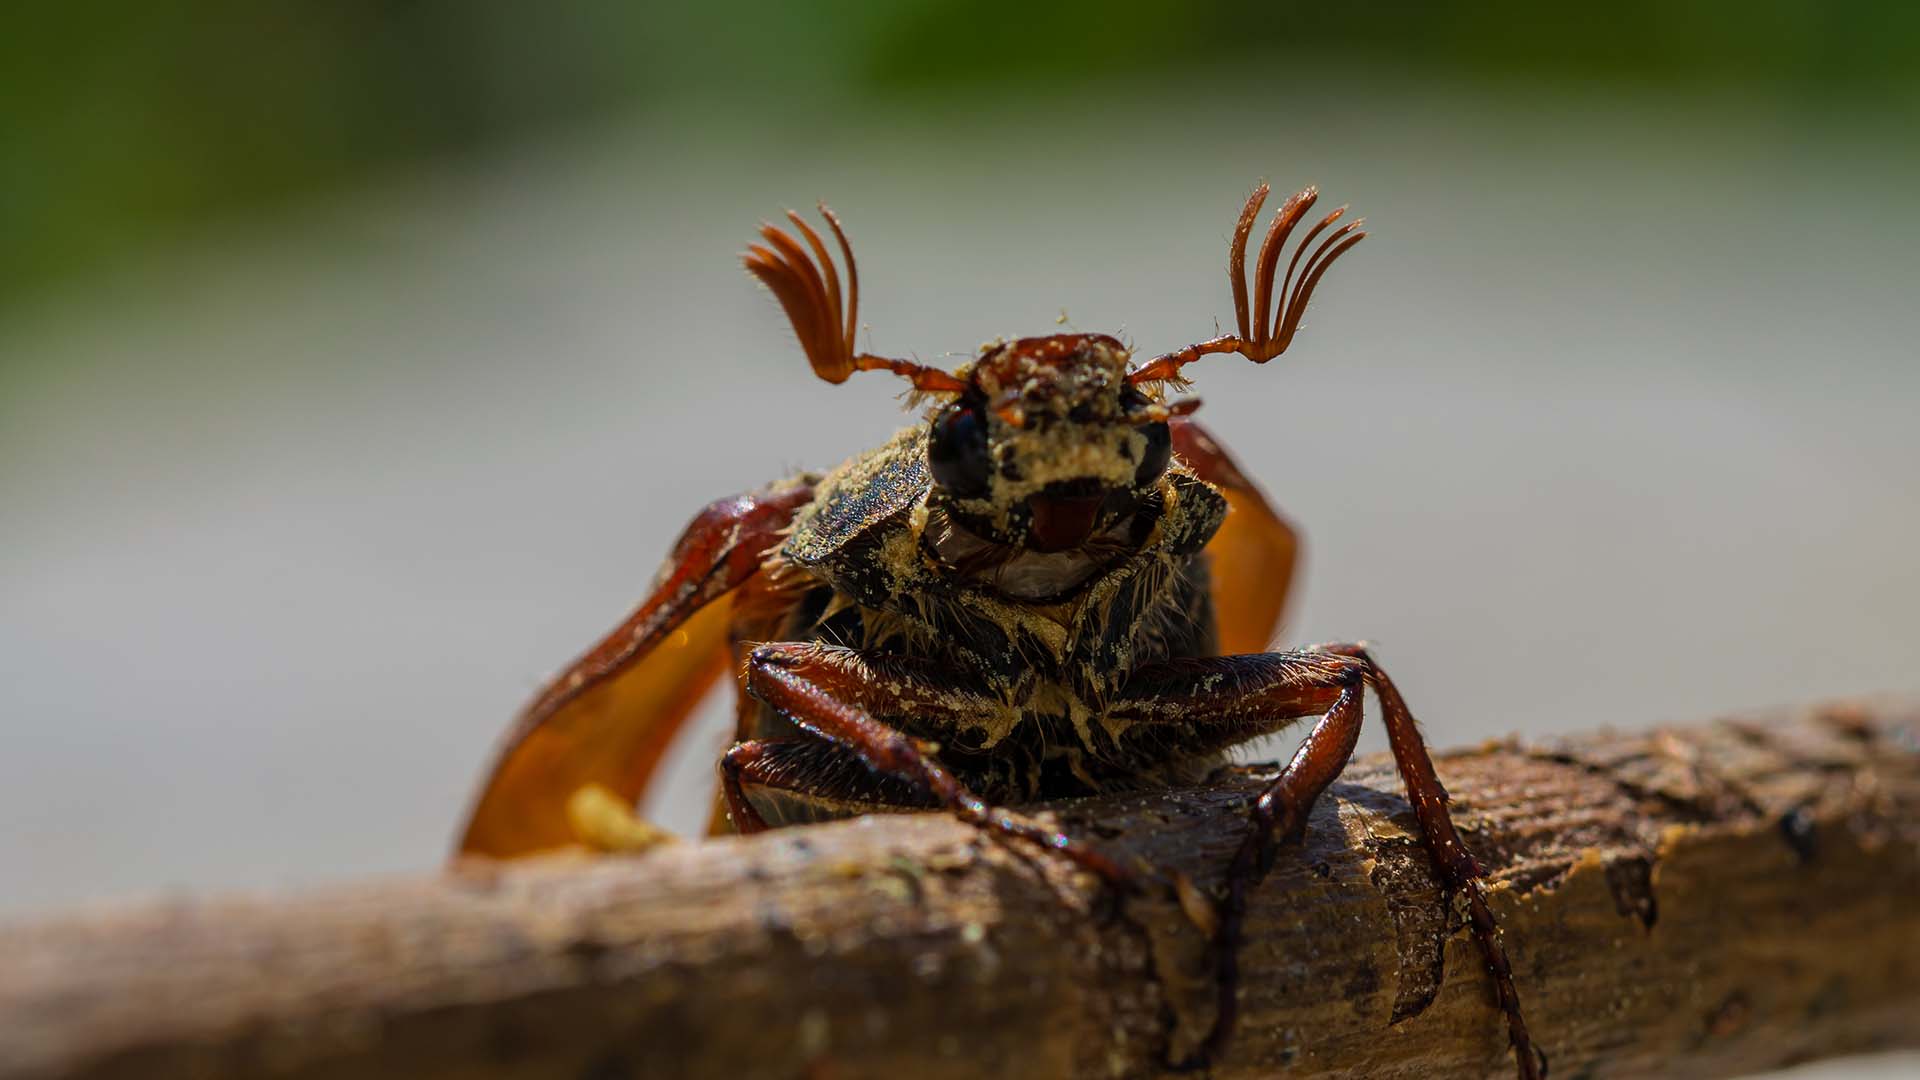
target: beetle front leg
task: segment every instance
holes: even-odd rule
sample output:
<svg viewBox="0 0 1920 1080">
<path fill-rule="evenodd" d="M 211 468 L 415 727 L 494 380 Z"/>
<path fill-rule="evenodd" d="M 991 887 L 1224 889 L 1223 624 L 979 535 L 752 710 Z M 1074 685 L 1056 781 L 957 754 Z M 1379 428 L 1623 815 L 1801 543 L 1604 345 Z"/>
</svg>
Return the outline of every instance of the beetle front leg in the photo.
<svg viewBox="0 0 1920 1080">
<path fill-rule="evenodd" d="M 1448 887 L 1466 898 L 1473 931 L 1494 984 L 1509 1030 L 1509 1037 L 1521 1080 L 1539 1080 L 1547 1075 L 1547 1056 L 1532 1043 L 1521 1009 L 1511 967 L 1496 921 L 1488 904 L 1482 868 L 1459 837 L 1448 810 L 1449 797 L 1437 774 L 1417 723 L 1391 679 L 1371 656 L 1365 643 L 1329 643 L 1311 647 L 1311 651 L 1354 658 L 1366 664 L 1368 680 L 1380 701 L 1390 747 L 1410 798 L 1427 847 Z"/>
<path fill-rule="evenodd" d="M 1362 724 L 1362 682 L 1355 678 L 1340 690 L 1332 706 L 1323 714 L 1279 775 L 1266 786 L 1253 805 L 1251 826 L 1230 863 L 1225 878 L 1226 893 L 1216 934 L 1216 978 L 1220 993 L 1215 1024 L 1200 1052 L 1204 1060 L 1219 1054 L 1232 1032 L 1237 1015 L 1238 959 L 1248 893 L 1270 870 L 1276 843 L 1299 840 L 1313 805 L 1351 759 Z"/>
<path fill-rule="evenodd" d="M 852 649 L 815 642 L 759 645 L 747 659 L 745 687 L 750 695 L 781 712 L 804 732 L 847 748 L 873 770 L 905 781 L 960 819 L 989 832 L 1020 840 L 1059 854 L 1117 887 L 1131 886 L 1133 876 L 1101 852 L 1059 832 L 1034 825 L 990 804 L 969 790 L 938 760 L 934 747 L 876 719 L 876 714 L 941 719 L 958 728 L 963 720 L 1009 706 L 965 688 L 936 666 L 897 657 L 867 657 Z M 742 832 L 767 827 L 740 791 L 739 774 L 750 760 L 723 766 L 729 805 Z"/>
<path fill-rule="evenodd" d="M 1364 643 L 1328 643 L 1301 651 L 1360 661 L 1362 675 L 1380 701 L 1389 744 L 1421 830 L 1423 842 L 1448 890 L 1466 897 L 1471 924 L 1508 1027 L 1509 1040 L 1520 1080 L 1543 1080 L 1547 1073 L 1546 1056 L 1531 1041 L 1498 925 L 1487 902 L 1483 871 L 1460 837 L 1448 810 L 1449 801 L 1415 719 L 1391 679 L 1372 657 Z M 1234 956 L 1244 916 L 1246 889 L 1266 873 L 1275 840 L 1296 839 L 1314 802 L 1351 759 L 1361 725 L 1362 707 L 1358 685 L 1349 685 L 1314 728 L 1284 770 L 1262 791 L 1255 805 L 1253 825 L 1230 866 L 1220 932 L 1223 989 L 1231 990 L 1237 974 Z M 1216 1051 L 1230 1031 L 1234 1013 L 1232 997 L 1226 995 L 1206 1052 Z"/>
<path fill-rule="evenodd" d="M 763 774 L 763 766 L 769 744 L 766 740 L 749 740 L 735 743 L 723 755 L 719 763 L 721 791 L 728 819 L 739 834 L 750 835 L 766 831 L 770 825 L 746 796 L 744 783 L 749 780 L 765 784 L 770 779 Z"/>
<path fill-rule="evenodd" d="M 1361 644 L 1331 644 L 1295 651 L 1170 661 L 1137 671 L 1110 711 L 1132 721 L 1139 738 L 1152 739 L 1155 729 L 1177 724 L 1191 750 L 1209 751 L 1279 730 L 1296 718 L 1321 710 L 1321 715 L 1293 758 L 1257 797 L 1249 829 L 1228 868 L 1216 942 L 1219 1011 L 1214 1028 L 1191 1064 L 1197 1066 L 1223 1049 L 1237 1017 L 1237 953 L 1249 891 L 1264 876 L 1275 844 L 1298 838 L 1313 805 L 1351 759 L 1362 724 L 1364 686 L 1371 684 L 1379 698 L 1390 744 L 1427 848 L 1447 888 L 1466 896 L 1475 935 L 1493 979 L 1522 1080 L 1537 1080 L 1545 1075 L 1544 1057 L 1532 1045 L 1478 866 L 1450 820 L 1445 793 L 1416 724 L 1394 684 Z"/>
</svg>

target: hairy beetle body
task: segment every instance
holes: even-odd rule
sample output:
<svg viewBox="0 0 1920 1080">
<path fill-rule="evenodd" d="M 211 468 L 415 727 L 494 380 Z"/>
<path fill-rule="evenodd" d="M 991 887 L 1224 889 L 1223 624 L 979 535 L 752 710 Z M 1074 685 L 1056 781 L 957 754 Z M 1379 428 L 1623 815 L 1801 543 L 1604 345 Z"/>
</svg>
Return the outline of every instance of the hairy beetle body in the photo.
<svg viewBox="0 0 1920 1080">
<path fill-rule="evenodd" d="M 845 285 L 822 236 L 796 213 L 787 216 L 800 237 L 766 224 L 744 261 L 783 306 L 814 372 L 836 384 L 863 370 L 907 378 L 926 419 L 823 476 L 806 474 L 707 506 L 686 529 L 646 600 L 615 630 L 549 685 L 522 714 L 472 812 L 460 850 L 499 858 L 567 846 L 625 850 L 661 841 L 631 814 L 696 700 L 729 664 L 740 674 L 736 740 L 719 761 L 721 824 L 742 832 L 874 810 L 943 809 L 989 833 L 1050 850 L 1124 891 L 1150 887 L 1153 874 L 1117 864 L 1096 845 L 1007 809 L 1038 800 L 1202 780 L 1235 745 L 1313 717 L 1302 746 L 1263 789 L 1213 902 L 1218 1014 L 1209 1037 L 1182 1064 L 1197 1064 L 1223 1051 L 1235 1020 L 1236 951 L 1248 893 L 1355 751 L 1367 689 L 1373 691 L 1424 842 L 1446 887 L 1464 896 L 1523 1080 L 1543 1076 L 1479 871 L 1453 824 L 1431 756 L 1399 691 L 1362 644 L 1271 650 L 1297 551 L 1292 530 L 1213 438 L 1189 418 L 1198 401 L 1165 399 L 1189 363 L 1228 352 L 1262 363 L 1285 351 L 1326 268 L 1364 236 L 1338 209 L 1310 228 L 1281 275 L 1286 241 L 1318 196 L 1309 188 L 1285 200 L 1264 237 L 1249 291 L 1245 247 L 1267 190 L 1262 184 L 1244 206 L 1229 251 L 1238 330 L 1134 364 L 1130 349 L 1107 334 L 1067 334 L 994 341 L 955 371 L 856 351 L 858 274 L 840 221 L 821 207 L 845 267 Z M 1189 883 L 1182 905 L 1204 901 Z"/>
<path fill-rule="evenodd" d="M 1225 516 L 1225 499 L 1182 463 L 1168 471 L 1136 512 L 1113 523 L 1105 543 L 1049 557 L 1024 553 L 972 573 L 962 568 L 978 558 L 982 542 L 961 540 L 947 512 L 929 508 L 924 427 L 906 428 L 883 448 L 845 463 L 818 484 L 814 501 L 797 514 L 791 535 L 769 561 L 774 578 L 810 577 L 777 632 L 777 640 L 851 646 L 863 653 L 924 658 L 948 671 L 992 707 L 934 714 L 923 711 L 880 717 L 906 735 L 940 744 L 943 760 L 980 796 L 994 802 L 1014 802 L 1200 779 L 1222 760 L 1217 748 L 1188 758 L 1129 737 L 1125 724 L 1102 707 L 1111 692 L 1137 664 L 1218 653 L 1203 548 Z M 771 707 L 757 703 L 743 739 L 791 735 L 793 725 Z"/>
</svg>

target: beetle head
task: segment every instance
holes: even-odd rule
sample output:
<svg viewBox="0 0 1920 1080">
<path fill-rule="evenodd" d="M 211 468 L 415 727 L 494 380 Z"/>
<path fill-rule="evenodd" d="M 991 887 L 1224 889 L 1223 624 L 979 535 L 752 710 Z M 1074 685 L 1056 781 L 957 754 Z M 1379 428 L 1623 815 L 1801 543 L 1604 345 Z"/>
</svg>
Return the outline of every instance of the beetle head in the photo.
<svg viewBox="0 0 1920 1080">
<path fill-rule="evenodd" d="M 974 530 L 1000 542 L 1049 553 L 1077 547 L 1135 510 L 1140 498 L 1156 485 L 1170 462 L 1169 410 L 1127 381 L 1130 352 L 1115 338 L 1097 334 L 1068 334 L 989 343 L 973 363 L 955 373 L 966 380 L 966 388 L 934 411 L 927 445 L 936 498 Z"/>
<path fill-rule="evenodd" d="M 991 542 L 1048 553 L 1077 548 L 1121 522 L 1151 493 L 1170 462 L 1169 418 L 1198 405 L 1191 400 L 1167 406 L 1157 398 L 1164 386 L 1184 386 L 1183 368 L 1208 355 L 1234 353 L 1262 364 L 1288 349 L 1313 291 L 1331 263 L 1365 237 L 1357 220 L 1335 227 L 1346 208 L 1335 209 L 1307 231 L 1281 275 L 1279 263 L 1291 235 L 1319 197 L 1311 186 L 1282 201 L 1253 261 L 1256 276 L 1248 289 L 1246 245 L 1269 189 L 1261 183 L 1244 203 L 1228 253 L 1238 331 L 1161 354 L 1129 370 L 1130 351 L 1112 336 L 1073 333 L 990 343 L 972 363 L 952 372 L 913 361 L 856 352 L 859 274 L 839 219 L 820 206 L 847 269 L 845 290 L 822 236 L 795 212 L 787 215 L 803 241 L 769 223 L 759 230 L 764 243 L 748 246 L 744 266 L 771 290 L 784 308 L 816 375 L 838 384 L 860 370 L 885 370 L 908 379 L 917 393 L 939 397 L 927 442 L 934 501 Z"/>
</svg>

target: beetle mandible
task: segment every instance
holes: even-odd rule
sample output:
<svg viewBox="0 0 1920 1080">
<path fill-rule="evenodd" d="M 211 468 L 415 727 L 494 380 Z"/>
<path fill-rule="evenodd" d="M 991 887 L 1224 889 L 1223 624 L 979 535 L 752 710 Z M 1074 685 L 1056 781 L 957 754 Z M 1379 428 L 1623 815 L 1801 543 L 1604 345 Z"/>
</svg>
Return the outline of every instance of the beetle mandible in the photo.
<svg viewBox="0 0 1920 1080">
<path fill-rule="evenodd" d="M 1043 799 L 1202 781 L 1237 744 L 1317 717 L 1299 750 L 1261 792 L 1229 870 L 1216 941 L 1221 1012 L 1203 1053 L 1218 1052 L 1234 1023 L 1234 962 L 1248 888 L 1263 875 L 1276 844 L 1300 836 L 1312 805 L 1352 757 L 1371 686 L 1426 846 L 1446 886 L 1465 898 L 1523 1080 L 1546 1071 L 1526 1027 L 1478 865 L 1458 835 L 1426 744 L 1398 690 L 1363 645 L 1339 643 L 1269 652 L 1294 566 L 1295 534 L 1223 448 L 1190 417 L 1197 400 L 1167 400 L 1188 365 L 1210 354 L 1235 353 L 1261 364 L 1287 350 L 1321 276 L 1366 235 L 1337 209 L 1308 229 L 1280 275 L 1282 251 L 1318 197 L 1311 187 L 1283 200 L 1258 250 L 1250 294 L 1245 247 L 1269 188 L 1258 186 L 1239 215 L 1228 257 L 1238 330 L 1137 363 L 1117 338 L 1081 333 L 993 341 L 955 371 L 856 351 L 858 271 L 838 217 L 820 206 L 845 268 L 845 287 L 821 233 L 790 211 L 794 231 L 764 224 L 744 263 L 780 302 L 816 375 L 834 384 L 871 369 L 907 378 L 928 417 L 826 474 L 802 474 L 708 505 L 685 530 L 647 597 L 625 622 L 550 683 L 522 713 L 471 813 L 460 851 L 503 858 L 559 847 L 640 849 L 664 836 L 633 816 L 672 736 L 723 670 L 741 673 L 736 741 L 720 760 L 721 810 L 738 832 L 875 810 L 943 809 L 985 830 L 1049 849 L 1125 889 L 1135 876 L 1095 847 L 998 809 Z"/>
</svg>

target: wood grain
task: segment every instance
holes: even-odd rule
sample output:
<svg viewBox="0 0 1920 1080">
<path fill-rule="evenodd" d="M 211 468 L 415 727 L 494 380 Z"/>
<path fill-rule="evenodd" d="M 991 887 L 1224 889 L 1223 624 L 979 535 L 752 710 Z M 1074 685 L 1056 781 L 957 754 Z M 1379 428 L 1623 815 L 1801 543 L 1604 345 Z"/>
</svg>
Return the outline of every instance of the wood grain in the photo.
<svg viewBox="0 0 1920 1080">
<path fill-rule="evenodd" d="M 648 856 L 490 866 L 285 896 L 215 897 L 66 917 L 0 929 L 0 1077 L 768 1077 L 1152 1076 L 1203 1031 L 1213 1011 L 1205 937 L 1166 887 L 1120 902 L 1049 857 L 1003 846 L 939 816 L 894 816 L 674 847 Z M 1559 1077 L 1726 1076 L 1835 1054 L 1920 1043 L 1920 702 L 1870 701 L 1736 717 L 1699 726 L 1475 748 L 1440 759 L 1463 829 L 1488 868 L 1531 1025 Z M 1353 767 L 1256 895 L 1248 926 L 1241 1031 L 1212 1076 L 1362 1077 L 1511 1075 L 1486 977 L 1458 912 L 1437 890 L 1388 763 L 1375 757 Z M 1062 804 L 1051 811 L 1066 827 L 1157 870 L 1212 888 L 1235 841 L 1255 778 L 1234 775 L 1209 788 Z"/>
</svg>

